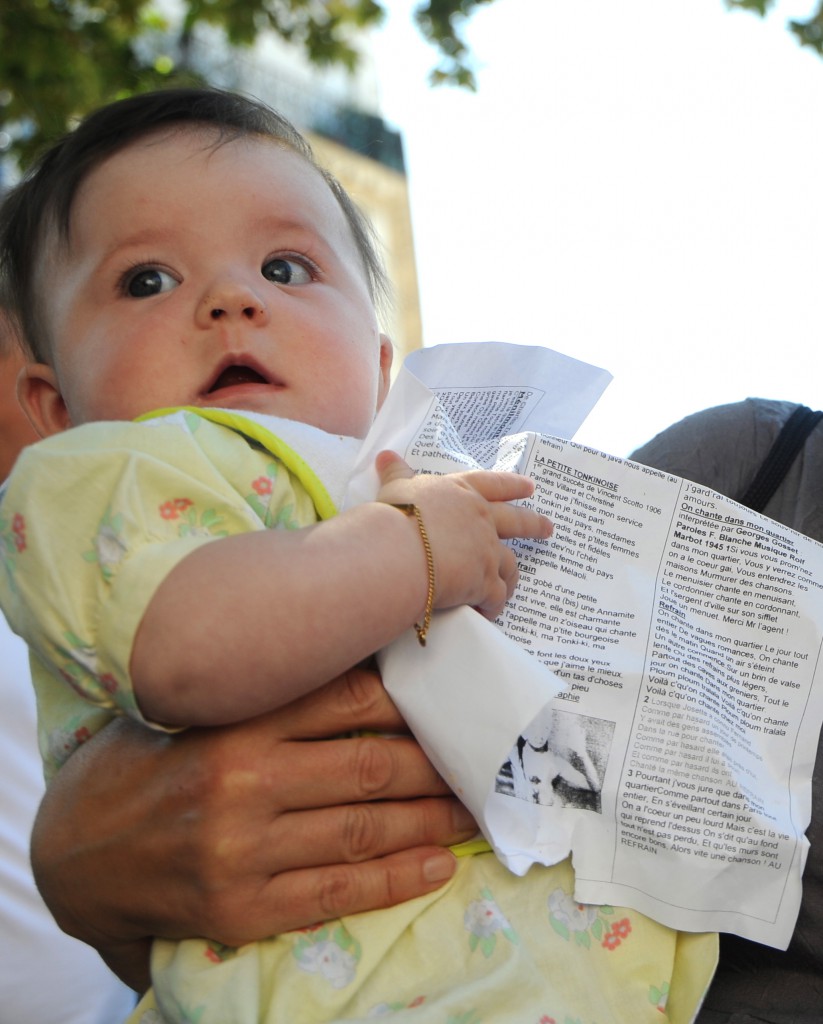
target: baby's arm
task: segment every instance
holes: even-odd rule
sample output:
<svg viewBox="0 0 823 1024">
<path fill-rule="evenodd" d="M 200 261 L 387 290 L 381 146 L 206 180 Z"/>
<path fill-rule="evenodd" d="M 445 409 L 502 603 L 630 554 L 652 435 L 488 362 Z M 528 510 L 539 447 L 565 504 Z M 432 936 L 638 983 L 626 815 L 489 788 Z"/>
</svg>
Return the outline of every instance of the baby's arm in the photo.
<svg viewBox="0 0 823 1024">
<path fill-rule="evenodd" d="M 382 485 L 377 501 L 358 506 L 333 519 L 303 529 L 256 532 L 225 538 L 194 550 L 170 571 L 150 601 L 135 637 L 131 661 L 132 681 L 143 715 L 160 723 L 210 725 L 241 720 L 271 710 L 322 684 L 394 639 L 424 616 L 428 578 L 424 548 L 416 520 L 391 507 L 391 503 L 414 503 L 420 509 L 433 553 L 436 577 L 435 608 L 469 604 L 494 618 L 512 591 L 516 580 L 516 560 L 501 538 L 550 536 L 551 523 L 536 512 L 507 503 L 531 495 L 531 482 L 515 474 L 478 471 L 441 476 L 414 475 L 401 459 L 386 452 L 379 460 Z M 181 619 L 175 610 L 194 595 L 207 595 L 198 613 Z"/>
</svg>

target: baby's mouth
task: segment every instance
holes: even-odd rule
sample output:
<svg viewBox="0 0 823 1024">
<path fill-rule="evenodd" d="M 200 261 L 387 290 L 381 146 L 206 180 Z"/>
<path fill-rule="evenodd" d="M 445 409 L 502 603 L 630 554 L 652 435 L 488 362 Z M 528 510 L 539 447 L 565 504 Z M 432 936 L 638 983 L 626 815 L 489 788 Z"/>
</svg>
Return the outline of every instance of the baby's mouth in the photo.
<svg viewBox="0 0 823 1024">
<path fill-rule="evenodd" d="M 247 366 L 239 365 L 231 365 L 222 371 L 207 392 L 212 394 L 223 389 L 246 384 L 267 384 L 266 379 L 255 370 Z"/>
</svg>

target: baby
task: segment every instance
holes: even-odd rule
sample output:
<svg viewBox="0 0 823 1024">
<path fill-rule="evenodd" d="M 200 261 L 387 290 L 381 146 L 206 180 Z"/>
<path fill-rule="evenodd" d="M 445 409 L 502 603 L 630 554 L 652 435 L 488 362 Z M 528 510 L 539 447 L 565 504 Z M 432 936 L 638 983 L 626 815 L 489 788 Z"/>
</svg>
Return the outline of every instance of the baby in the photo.
<svg viewBox="0 0 823 1024">
<path fill-rule="evenodd" d="M 513 590 L 518 570 L 505 538 L 546 538 L 552 525 L 535 511 L 512 503 L 531 495 L 530 481 L 515 474 L 414 475 L 396 454 L 382 453 L 378 499 L 336 515 L 346 471 L 388 389 L 392 346 L 379 329 L 376 307 L 384 276 L 366 224 L 339 184 L 316 164 L 304 139 L 280 115 L 243 97 L 207 90 L 174 90 L 135 97 L 96 111 L 46 155 L 6 202 L 0 215 L 0 253 L 6 290 L 30 353 L 17 392 L 42 441 L 21 457 L 0 505 L 3 563 L 0 599 L 12 625 L 30 643 L 47 774 L 53 774 L 81 742 L 123 711 L 158 729 L 224 724 L 259 715 L 321 685 L 414 626 L 424 643 L 432 609 L 468 604 L 493 619 Z M 132 1020 L 207 1024 L 356 1020 L 413 1006 L 414 1021 L 541 1021 L 572 1016 L 629 1021 L 690 1019 L 714 968 L 714 940 L 670 931 L 634 913 L 574 906 L 569 865 L 514 878 L 487 852 L 467 858 L 447 888 L 410 903 L 233 950 L 202 940 L 154 943 L 153 986 Z"/>
</svg>

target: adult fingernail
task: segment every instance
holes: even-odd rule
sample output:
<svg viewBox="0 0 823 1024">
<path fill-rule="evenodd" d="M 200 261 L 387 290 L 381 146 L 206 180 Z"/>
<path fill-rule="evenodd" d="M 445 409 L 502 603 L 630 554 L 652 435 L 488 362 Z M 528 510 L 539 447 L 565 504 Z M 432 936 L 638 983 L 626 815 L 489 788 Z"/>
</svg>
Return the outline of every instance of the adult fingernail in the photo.
<svg viewBox="0 0 823 1024">
<path fill-rule="evenodd" d="M 431 882 L 440 882 L 445 881 L 453 876 L 456 865 L 456 860 L 454 856 L 446 851 L 441 852 L 426 859 L 423 864 L 423 875 L 426 881 Z"/>
</svg>

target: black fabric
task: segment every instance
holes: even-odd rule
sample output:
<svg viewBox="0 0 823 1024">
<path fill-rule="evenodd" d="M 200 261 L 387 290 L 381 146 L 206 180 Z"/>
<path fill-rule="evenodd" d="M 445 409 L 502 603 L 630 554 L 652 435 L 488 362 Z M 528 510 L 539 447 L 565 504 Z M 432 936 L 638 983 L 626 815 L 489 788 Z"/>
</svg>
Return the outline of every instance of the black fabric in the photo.
<svg viewBox="0 0 823 1024">
<path fill-rule="evenodd" d="M 802 405 L 796 408 L 785 423 L 754 479 L 743 496 L 738 499 L 740 503 L 757 512 L 762 512 L 777 489 L 800 451 L 809 435 L 823 416 L 823 411 L 814 411 Z"/>
</svg>

